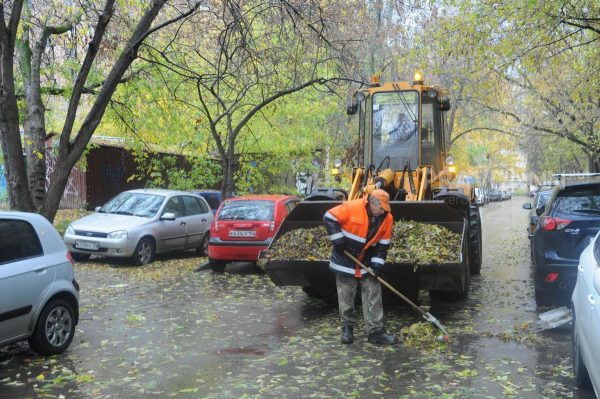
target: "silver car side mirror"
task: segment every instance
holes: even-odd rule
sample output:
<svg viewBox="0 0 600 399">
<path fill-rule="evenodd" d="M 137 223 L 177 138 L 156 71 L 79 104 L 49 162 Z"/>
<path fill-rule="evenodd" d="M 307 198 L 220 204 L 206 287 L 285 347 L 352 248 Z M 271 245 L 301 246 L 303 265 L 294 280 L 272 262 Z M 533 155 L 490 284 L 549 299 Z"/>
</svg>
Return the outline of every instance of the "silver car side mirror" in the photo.
<svg viewBox="0 0 600 399">
<path fill-rule="evenodd" d="M 163 220 L 168 220 L 172 221 L 176 219 L 176 215 L 174 213 L 168 212 L 162 215 L 160 219 Z"/>
</svg>

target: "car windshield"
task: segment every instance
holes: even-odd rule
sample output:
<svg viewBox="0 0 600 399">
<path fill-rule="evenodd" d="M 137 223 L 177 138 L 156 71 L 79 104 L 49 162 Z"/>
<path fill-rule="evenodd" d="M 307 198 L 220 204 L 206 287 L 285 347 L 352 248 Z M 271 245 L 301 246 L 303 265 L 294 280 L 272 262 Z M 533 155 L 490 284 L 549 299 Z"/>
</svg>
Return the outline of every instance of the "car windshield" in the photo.
<svg viewBox="0 0 600 399">
<path fill-rule="evenodd" d="M 274 212 L 274 202 L 266 200 L 237 200 L 235 201 L 229 201 L 224 203 L 219 213 L 218 220 L 273 220 Z"/>
<path fill-rule="evenodd" d="M 165 198 L 164 196 L 142 193 L 127 193 L 122 193 L 112 199 L 99 210 L 99 212 L 115 214 L 130 215 L 150 218 L 156 215 Z"/>
<path fill-rule="evenodd" d="M 600 187 L 586 187 L 580 188 L 566 190 L 557 197 L 553 209 L 558 213 L 564 214 L 575 213 L 584 213 L 595 214 L 600 213 Z"/>
<path fill-rule="evenodd" d="M 419 164 L 419 144 L 417 130 L 419 115 L 418 93 L 414 91 L 407 91 L 403 92 L 396 92 L 376 93 L 373 98 L 373 163 L 378 166 L 386 157 L 390 157 L 389 167 L 396 170 L 401 169 L 409 162 L 413 169 Z"/>
</svg>

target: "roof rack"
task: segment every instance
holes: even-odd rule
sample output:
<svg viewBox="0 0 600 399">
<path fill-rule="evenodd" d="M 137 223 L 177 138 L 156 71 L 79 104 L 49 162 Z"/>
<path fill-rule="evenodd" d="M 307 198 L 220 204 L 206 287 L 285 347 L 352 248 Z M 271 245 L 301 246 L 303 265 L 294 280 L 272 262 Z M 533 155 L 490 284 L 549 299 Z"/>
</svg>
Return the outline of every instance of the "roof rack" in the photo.
<svg viewBox="0 0 600 399">
<path fill-rule="evenodd" d="M 563 173 L 559 174 L 553 174 L 552 177 L 558 179 L 559 181 L 563 179 L 571 178 L 578 179 L 576 178 L 584 179 L 582 178 L 596 177 L 600 177 L 600 173 Z"/>
</svg>

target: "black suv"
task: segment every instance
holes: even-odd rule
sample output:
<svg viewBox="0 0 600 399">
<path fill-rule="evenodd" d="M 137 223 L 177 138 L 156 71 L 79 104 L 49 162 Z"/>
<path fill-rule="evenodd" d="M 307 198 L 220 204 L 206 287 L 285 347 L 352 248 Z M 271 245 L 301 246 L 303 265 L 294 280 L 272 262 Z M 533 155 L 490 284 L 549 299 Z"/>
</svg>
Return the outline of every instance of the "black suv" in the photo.
<svg viewBox="0 0 600 399">
<path fill-rule="evenodd" d="M 600 229 L 600 180 L 590 181 L 580 181 L 565 182 L 555 188 L 551 197 L 547 204 L 539 210 L 540 217 L 532 239 L 533 262 L 535 281 L 535 297 L 538 305 L 564 304 L 568 306 L 577 278 L 577 268 L 581 252 Z"/>
</svg>

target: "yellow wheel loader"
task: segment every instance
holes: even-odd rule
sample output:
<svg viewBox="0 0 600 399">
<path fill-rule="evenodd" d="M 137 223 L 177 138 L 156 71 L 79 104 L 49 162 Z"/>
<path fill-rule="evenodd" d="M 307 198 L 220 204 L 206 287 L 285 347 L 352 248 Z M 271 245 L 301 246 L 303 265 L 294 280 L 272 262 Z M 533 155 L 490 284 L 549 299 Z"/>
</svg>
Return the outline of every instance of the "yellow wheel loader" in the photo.
<svg viewBox="0 0 600 399">
<path fill-rule="evenodd" d="M 392 82 L 380 83 L 377 76 L 373 77 L 368 87 L 355 91 L 347 110 L 350 115 L 358 115 L 358 134 L 361 156 L 356 167 L 346 168 L 350 183 L 348 190 L 333 188 L 318 188 L 292 210 L 282 224 L 274 238 L 273 243 L 287 232 L 296 229 L 320 226 L 325 212 L 345 200 L 360 198 L 378 187 L 390 193 L 392 213 L 395 221 L 413 221 L 443 226 L 462 236 L 460 252 L 455 263 L 429 264 L 385 263 L 384 270 L 387 280 L 410 298 L 416 298 L 419 289 L 428 290 L 432 296 L 467 298 L 471 275 L 480 274 L 482 252 L 481 222 L 472 187 L 468 184 L 455 184 L 456 170 L 453 157 L 447 152 L 445 139 L 446 113 L 451 107 L 444 88 L 424 85 L 421 75 L 416 73 L 412 84 L 405 82 Z M 271 260 L 264 265 L 265 271 L 275 284 L 301 286 L 308 295 L 328 299 L 335 298 L 335 276 L 328 268 L 328 259 L 316 260 Z M 340 177 L 344 174 L 338 161 L 332 172 Z"/>
</svg>

